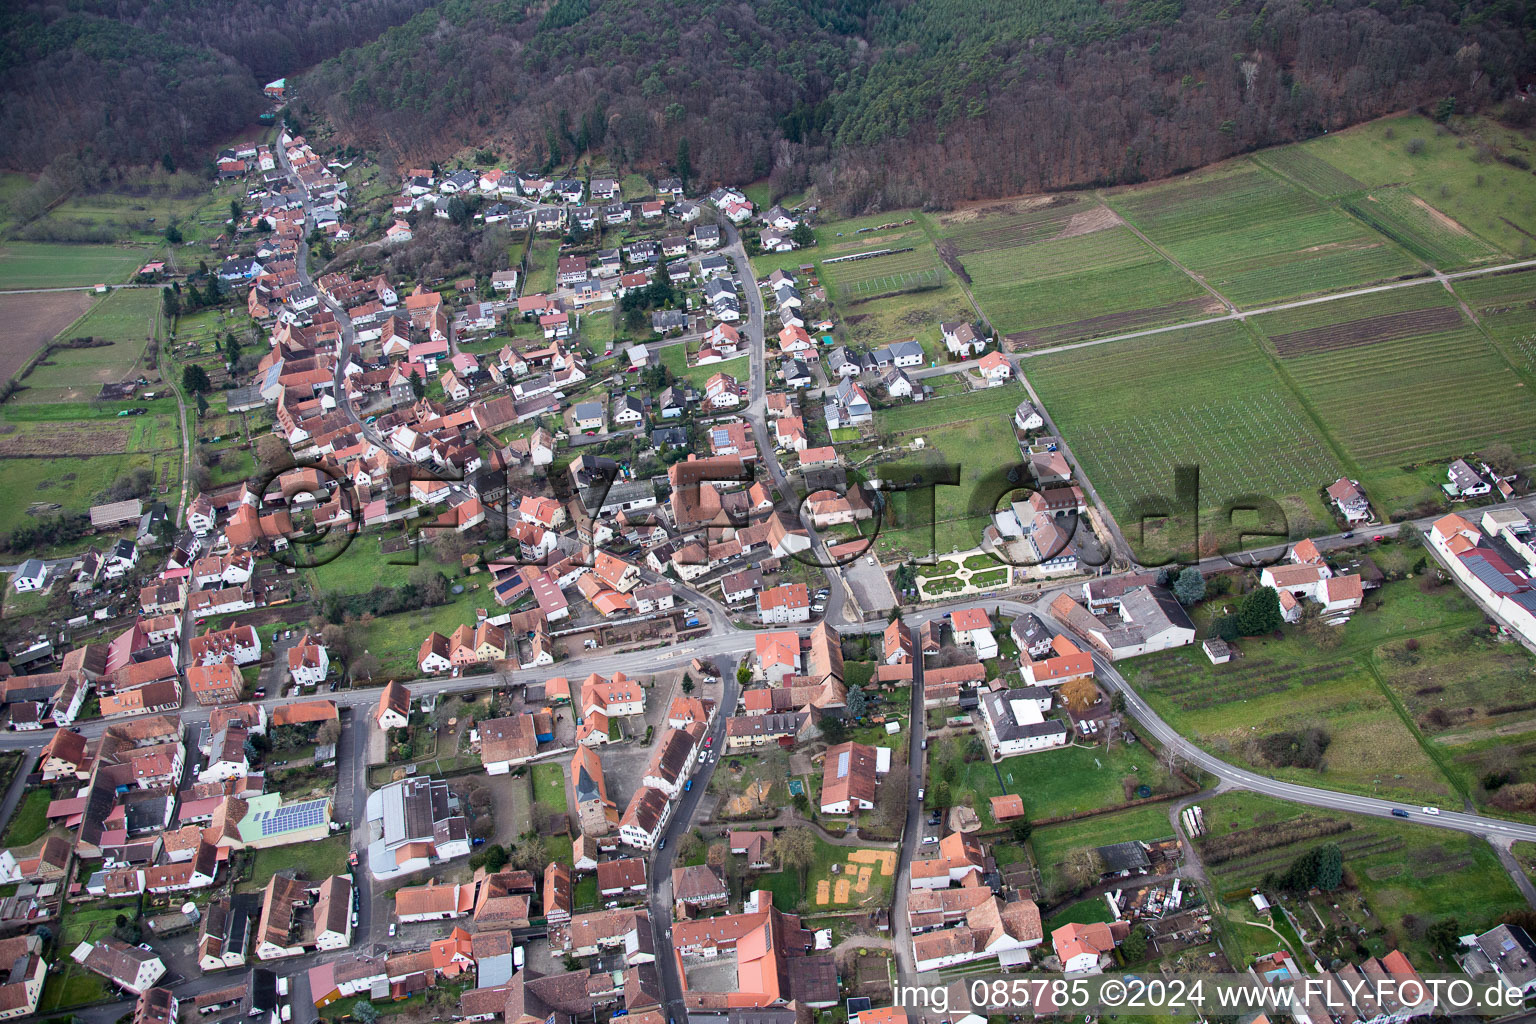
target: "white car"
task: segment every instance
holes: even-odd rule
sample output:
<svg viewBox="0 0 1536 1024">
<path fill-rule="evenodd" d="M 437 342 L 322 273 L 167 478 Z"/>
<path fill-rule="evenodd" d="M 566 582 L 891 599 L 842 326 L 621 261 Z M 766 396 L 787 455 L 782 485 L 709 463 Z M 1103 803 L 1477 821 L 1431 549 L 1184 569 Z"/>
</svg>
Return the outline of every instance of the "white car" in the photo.
<svg viewBox="0 0 1536 1024">
<path fill-rule="evenodd" d="M 922 843 L 924 845 L 929 845 L 938 843 L 939 841 L 938 837 L 933 835 L 928 835 L 923 838 Z"/>
<path fill-rule="evenodd" d="M 1424 806 L 1422 809 L 1423 812 L 1430 815 L 1439 815 L 1440 811 L 1438 808 L 1430 806 Z"/>
</svg>

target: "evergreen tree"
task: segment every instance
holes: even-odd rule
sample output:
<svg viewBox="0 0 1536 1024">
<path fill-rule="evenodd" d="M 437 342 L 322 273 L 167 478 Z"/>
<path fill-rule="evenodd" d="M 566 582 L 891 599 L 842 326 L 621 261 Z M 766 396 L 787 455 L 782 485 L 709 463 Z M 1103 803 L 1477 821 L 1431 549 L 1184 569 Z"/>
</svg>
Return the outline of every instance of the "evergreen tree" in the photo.
<svg viewBox="0 0 1536 1024">
<path fill-rule="evenodd" d="M 200 394 L 211 389 L 211 382 L 206 372 L 200 365 L 190 364 L 184 367 L 182 375 L 182 389 L 195 394 Z"/>
<path fill-rule="evenodd" d="M 1172 587 L 1174 595 L 1183 606 L 1191 606 L 1203 599 L 1206 590 L 1204 578 L 1196 566 L 1188 566 L 1183 569 L 1175 579 Z"/>
<path fill-rule="evenodd" d="M 1239 633 L 1245 636 L 1257 636 L 1276 631 L 1281 627 L 1283 620 L 1277 592 L 1272 587 L 1261 587 L 1249 593 L 1239 607 L 1236 618 L 1236 626 Z"/>
<path fill-rule="evenodd" d="M 675 161 L 677 174 L 685 190 L 687 189 L 692 175 L 691 156 L 691 149 L 687 137 L 679 138 Z"/>
<path fill-rule="evenodd" d="M 791 241 L 799 248 L 813 247 L 816 243 L 814 232 L 807 223 L 801 222 L 794 227 L 790 234 Z"/>
<path fill-rule="evenodd" d="M 420 374 L 417 370 L 413 369 L 410 376 L 410 384 L 415 398 L 419 400 L 424 397 L 426 389 L 426 385 Z"/>
</svg>

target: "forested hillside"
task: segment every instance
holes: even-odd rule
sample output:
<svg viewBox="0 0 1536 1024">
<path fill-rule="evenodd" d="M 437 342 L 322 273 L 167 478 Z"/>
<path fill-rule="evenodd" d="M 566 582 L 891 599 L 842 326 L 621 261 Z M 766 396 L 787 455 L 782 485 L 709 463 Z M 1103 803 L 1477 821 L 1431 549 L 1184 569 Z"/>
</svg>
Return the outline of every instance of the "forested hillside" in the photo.
<svg viewBox="0 0 1536 1024">
<path fill-rule="evenodd" d="M 260 86 L 273 78 L 301 70 L 344 49 L 366 41 L 421 10 L 429 0 L 267 0 L 261 3 L 210 3 L 205 0 L 72 0 L 68 5 L 22 0 L 0 12 L 0 167 L 40 171 L 63 155 L 70 166 L 58 172 L 85 185 L 106 166 L 195 157 L 201 165 L 207 146 L 249 122 L 265 108 Z"/>
<path fill-rule="evenodd" d="M 463 147 L 494 146 L 524 165 L 561 167 L 589 149 L 626 169 L 676 169 L 683 140 L 696 180 L 742 182 L 770 176 L 783 193 L 817 183 L 824 199 L 845 210 L 955 201 L 1035 189 L 1156 177 L 1241 152 L 1418 105 L 1453 103 L 1463 111 L 1506 97 L 1536 69 L 1536 0 L 781 0 L 543 0 L 279 0 L 211 6 L 204 0 L 77 0 L 67 5 L 25 0 L 0 16 L 1 166 L 36 170 L 61 161 L 81 185 L 109 165 L 198 156 L 262 109 L 262 82 L 313 65 L 296 84 L 300 118 L 323 116 L 336 125 L 340 139 L 412 163 L 439 159 Z"/>
<path fill-rule="evenodd" d="M 771 174 L 785 190 L 817 181 L 825 195 L 846 209 L 949 201 L 1044 187 L 1155 177 L 1252 148 L 1452 96 L 1462 110 L 1504 95 L 1532 68 L 1533 7 L 1518 0 L 1400 3 L 1393 0 L 1119 0 L 1003 0 L 982 4 L 959 0 L 769 0 L 751 5 L 711 0 L 561 0 L 538 6 L 445 0 L 367 45 L 330 59 L 301 83 L 305 101 L 337 122 L 347 140 L 424 161 L 463 145 L 499 144 L 527 163 L 557 166 L 590 147 L 627 166 L 658 167 L 674 164 L 680 140 L 688 139 L 692 169 L 704 179 L 740 182 Z"/>
</svg>

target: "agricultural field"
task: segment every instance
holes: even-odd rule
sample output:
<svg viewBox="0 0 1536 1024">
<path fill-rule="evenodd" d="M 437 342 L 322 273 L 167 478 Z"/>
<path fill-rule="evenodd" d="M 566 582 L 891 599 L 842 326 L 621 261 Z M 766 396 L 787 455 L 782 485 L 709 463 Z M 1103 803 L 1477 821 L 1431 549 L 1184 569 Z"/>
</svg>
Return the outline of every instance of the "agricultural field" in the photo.
<svg viewBox="0 0 1536 1024">
<path fill-rule="evenodd" d="M 1536 703 L 1530 699 L 1530 679 L 1536 663 L 1519 644 L 1501 643 L 1478 626 L 1462 629 L 1450 629 L 1410 641 L 1393 641 L 1375 649 L 1373 668 L 1429 741 L 1441 762 L 1482 810 L 1525 820 L 1536 820 L 1536 800 L 1529 798 L 1536 785 Z"/>
<path fill-rule="evenodd" d="M 7 241 L 0 248 L 0 289 L 20 289 L 91 286 L 98 283 L 117 284 L 127 281 L 145 261 L 153 256 L 153 249 L 125 246 Z"/>
<path fill-rule="evenodd" d="M 1405 186 L 1380 188 L 1345 201 L 1343 206 L 1357 218 L 1400 245 L 1415 256 L 1438 269 L 1459 269 L 1496 262 L 1504 256 L 1494 246 L 1468 231 L 1435 209 Z"/>
<path fill-rule="evenodd" d="M 983 480 L 1002 468 L 1020 461 L 1010 417 L 1025 394 L 1015 382 L 1005 386 L 951 398 L 939 398 L 875 412 L 875 427 L 890 446 L 907 446 L 920 437 L 926 442 L 923 451 L 903 453 L 894 464 L 912 468 L 947 463 L 958 467 L 959 485 L 892 494 L 887 519 L 876 545 L 880 554 L 903 552 L 915 557 L 976 548 L 993 509 L 993 495 L 982 493 Z"/>
<path fill-rule="evenodd" d="M 1161 718 L 1212 753 L 1281 780 L 1420 803 L 1441 803 L 1460 799 L 1455 788 L 1426 748 L 1418 731 L 1374 673 L 1372 651 L 1389 638 L 1407 639 L 1474 625 L 1480 616 L 1465 598 L 1449 586 L 1424 595 L 1411 580 L 1387 584 L 1369 597 L 1364 608 L 1344 627 L 1315 627 L 1340 631 L 1320 645 L 1308 630 L 1289 628 L 1282 639 L 1248 638 L 1237 644 L 1241 655 L 1226 665 L 1214 666 L 1194 648 L 1162 652 L 1125 662 L 1125 676 Z"/>
<path fill-rule="evenodd" d="M 1240 161 L 1160 184 L 1117 191 L 1108 198 L 1110 205 L 1184 266 L 1237 305 L 1248 307 L 1420 273 L 1424 268 L 1397 245 L 1252 162 Z"/>
<path fill-rule="evenodd" d="M 1254 158 L 1259 164 L 1326 200 L 1331 200 L 1355 193 L 1362 193 L 1369 189 L 1367 185 L 1322 159 L 1306 147 L 1298 145 L 1288 145 L 1258 153 Z"/>
<path fill-rule="evenodd" d="M 1359 181 L 1365 190 L 1400 184 L 1454 223 L 1445 230 L 1470 232 L 1512 257 L 1527 257 L 1536 251 L 1536 180 L 1530 172 L 1501 161 L 1495 153 L 1506 153 L 1530 160 L 1530 143 L 1516 132 L 1481 117 L 1454 118 L 1449 129 L 1417 114 L 1385 118 L 1313 139 L 1294 148 Z M 1272 162 L 1274 150 L 1259 156 L 1262 162 Z"/>
<path fill-rule="evenodd" d="M 1196 841 L 1203 860 L 1219 890 L 1246 901 L 1247 887 L 1257 884 L 1268 871 L 1283 871 L 1297 856 L 1326 843 L 1336 843 L 1344 854 L 1345 886 L 1337 893 L 1310 901 L 1288 901 L 1288 906 L 1315 938 L 1321 930 L 1312 914 L 1330 913 L 1336 904 L 1364 933 L 1361 940 L 1370 954 L 1379 956 L 1401 947 L 1416 964 L 1436 962 L 1424 938 L 1424 928 L 1443 918 L 1456 918 L 1459 932 L 1480 931 L 1494 924 L 1500 915 L 1523 903 L 1486 841 L 1450 830 L 1304 807 L 1253 794 L 1230 791 L 1201 802 L 1208 833 Z"/>
<path fill-rule="evenodd" d="M 179 453 L 175 456 L 129 455 L 101 455 L 87 458 L 73 457 L 8 458 L 0 461 L 7 485 L 8 499 L 0 504 L 0 531 L 10 530 L 33 515 L 50 516 L 64 510 L 83 512 L 101 500 L 101 495 L 118 479 L 141 467 L 150 468 L 157 482 L 164 480 L 169 487 L 179 483 Z"/>
<path fill-rule="evenodd" d="M 28 400 L 50 402 L 88 400 L 98 395 L 101 384 L 122 380 L 143 369 L 141 363 L 147 343 L 155 331 L 160 308 L 160 291 L 153 289 L 119 289 L 98 302 L 70 333 L 71 339 L 89 337 L 106 341 L 111 344 L 85 348 L 60 348 L 36 365 L 22 382 L 28 393 Z"/>
<path fill-rule="evenodd" d="M 1270 341 L 1281 368 L 1336 441 L 1367 475 L 1361 482 L 1387 515 L 1427 498 L 1422 480 L 1398 468 L 1416 462 L 1448 460 L 1493 442 L 1510 442 L 1520 453 L 1530 452 L 1536 431 L 1536 403 L 1529 386 L 1458 308 L 1455 297 L 1437 287 L 1400 289 L 1268 314 L 1251 321 Z"/>
<path fill-rule="evenodd" d="M 1536 374 L 1536 270 L 1521 271 L 1467 278 L 1456 281 L 1454 287 L 1485 331 L 1513 365 L 1527 373 Z"/>
<path fill-rule="evenodd" d="M 1041 347 L 1105 335 L 1159 326 L 1222 311 L 1220 305 L 1195 282 L 1139 239 L 1113 211 L 1092 199 L 1076 196 L 1055 196 L 1046 201 L 1030 200 L 964 211 L 938 219 L 942 254 L 968 274 L 972 293 L 996 330 L 1015 348 Z"/>
<path fill-rule="evenodd" d="M 65 329 L 88 310 L 92 303 L 92 295 L 82 291 L 25 294 L 0 294 L 0 318 L 7 326 L 7 335 L 4 347 L 0 349 L 0 381 L 6 381 L 19 371 L 35 352 Z"/>
<path fill-rule="evenodd" d="M 898 251 L 856 259 L 844 259 L 830 263 L 823 259 L 821 263 L 821 273 L 833 296 L 846 305 L 853 305 L 881 297 L 936 288 L 942 284 L 946 274 L 932 245 L 920 236 L 917 244 L 909 245 L 904 241 L 896 247 Z"/>
<path fill-rule="evenodd" d="M 1200 473 L 1200 513 L 1206 521 L 1201 534 L 1211 545 L 1225 538 L 1213 515 L 1224 501 L 1256 492 L 1280 502 L 1291 536 L 1302 536 L 1331 521 L 1315 492 L 1340 476 L 1340 465 L 1306 413 L 1242 326 L 1229 322 L 1026 358 L 1023 370 L 1077 458 L 1133 544 L 1146 549 L 1148 565 L 1162 560 L 1151 553 L 1191 546 L 1187 515 L 1139 541 L 1130 516 L 1135 503 L 1144 496 L 1173 494 L 1175 466 L 1196 465 Z M 1150 401 L 1148 396 L 1169 396 L 1169 401 Z"/>
</svg>

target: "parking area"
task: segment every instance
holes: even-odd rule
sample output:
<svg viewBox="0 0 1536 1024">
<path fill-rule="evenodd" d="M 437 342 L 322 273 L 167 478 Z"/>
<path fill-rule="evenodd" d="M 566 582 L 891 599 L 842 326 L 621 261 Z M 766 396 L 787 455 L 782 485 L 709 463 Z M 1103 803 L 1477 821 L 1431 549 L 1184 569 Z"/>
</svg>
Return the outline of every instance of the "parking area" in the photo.
<svg viewBox="0 0 1536 1024">
<path fill-rule="evenodd" d="M 867 613 L 878 612 L 883 613 L 896 606 L 896 597 L 884 569 L 877 561 L 871 566 L 869 556 L 863 556 L 843 567 L 841 571 L 862 610 Z"/>
</svg>

